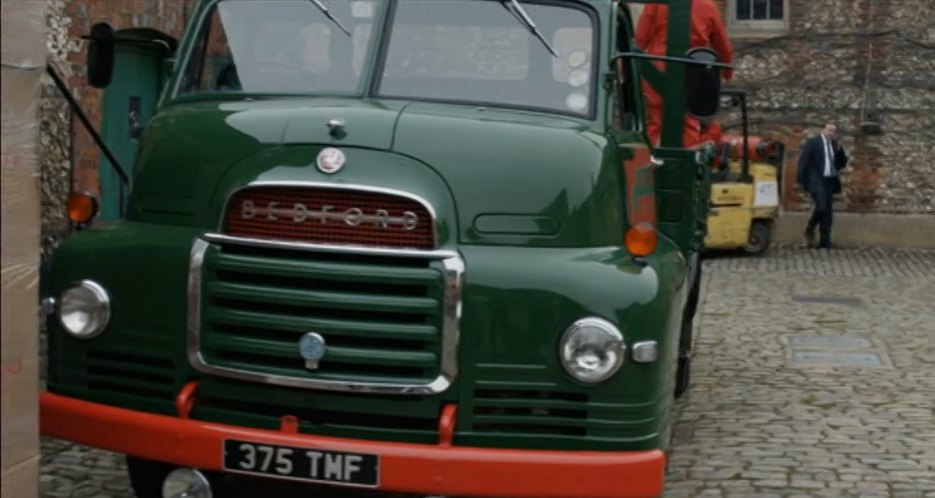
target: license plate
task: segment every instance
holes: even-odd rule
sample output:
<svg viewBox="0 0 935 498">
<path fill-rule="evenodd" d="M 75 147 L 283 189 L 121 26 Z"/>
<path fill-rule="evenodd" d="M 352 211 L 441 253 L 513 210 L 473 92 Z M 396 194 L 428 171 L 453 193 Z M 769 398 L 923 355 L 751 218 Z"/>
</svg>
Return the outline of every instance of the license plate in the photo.
<svg viewBox="0 0 935 498">
<path fill-rule="evenodd" d="M 756 187 L 754 205 L 756 207 L 770 207 L 778 205 L 778 186 L 777 182 L 757 182 Z"/>
<path fill-rule="evenodd" d="M 224 440 L 224 470 L 232 472 L 299 481 L 319 482 L 354 486 L 375 487 L 379 486 L 379 459 L 378 455 L 329 451 L 314 449 L 264 444 L 235 440 Z"/>
</svg>

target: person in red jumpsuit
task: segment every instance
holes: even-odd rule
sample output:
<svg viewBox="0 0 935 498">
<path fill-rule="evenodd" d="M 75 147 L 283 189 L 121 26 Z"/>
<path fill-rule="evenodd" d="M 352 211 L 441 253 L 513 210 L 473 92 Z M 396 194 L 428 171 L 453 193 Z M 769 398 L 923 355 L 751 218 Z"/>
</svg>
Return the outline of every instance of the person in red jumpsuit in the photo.
<svg viewBox="0 0 935 498">
<path fill-rule="evenodd" d="M 713 49 L 718 55 L 719 62 L 730 64 L 733 60 L 733 49 L 721 16 L 720 9 L 713 0 L 692 0 L 690 28 L 690 48 L 704 47 Z M 668 5 L 652 3 L 646 5 L 638 22 L 636 33 L 636 42 L 645 53 L 653 55 L 666 55 L 668 25 Z M 662 124 L 663 103 L 661 96 L 644 81 L 643 85 L 647 115 L 647 129 L 651 142 L 655 145 L 659 143 Z M 685 131 L 683 137 L 683 146 L 689 147 L 699 144 L 707 138 L 702 132 L 700 122 L 686 115 Z M 664 70 L 665 62 L 656 61 L 652 63 L 660 70 Z M 723 74 L 725 80 L 732 79 L 732 72 L 726 69 Z"/>
<path fill-rule="evenodd" d="M 712 141 L 716 144 L 720 144 L 723 136 L 723 130 L 719 123 L 715 121 L 710 121 L 709 123 L 700 125 L 700 136 L 702 142 Z"/>
</svg>

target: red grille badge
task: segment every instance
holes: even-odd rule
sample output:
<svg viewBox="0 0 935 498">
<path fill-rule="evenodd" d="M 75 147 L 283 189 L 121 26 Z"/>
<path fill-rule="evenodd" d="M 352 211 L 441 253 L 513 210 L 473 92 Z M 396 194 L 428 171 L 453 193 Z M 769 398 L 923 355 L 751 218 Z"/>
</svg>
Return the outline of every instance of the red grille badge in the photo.
<svg viewBox="0 0 935 498">
<path fill-rule="evenodd" d="M 435 249 L 434 220 L 428 208 L 417 200 L 389 193 L 314 187 L 257 186 L 243 190 L 234 195 L 228 207 L 223 233 L 231 236 L 327 244 L 357 245 L 392 248 Z"/>
</svg>

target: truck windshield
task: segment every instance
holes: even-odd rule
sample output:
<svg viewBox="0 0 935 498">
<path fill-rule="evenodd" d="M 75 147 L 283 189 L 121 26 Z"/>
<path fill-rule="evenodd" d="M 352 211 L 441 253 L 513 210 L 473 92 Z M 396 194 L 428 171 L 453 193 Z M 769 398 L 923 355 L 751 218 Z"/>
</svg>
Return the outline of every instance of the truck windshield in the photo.
<svg viewBox="0 0 935 498">
<path fill-rule="evenodd" d="M 379 96 L 527 107 L 586 114 L 591 110 L 593 29 L 591 17 L 584 10 L 548 3 L 521 2 L 524 8 L 559 57 L 554 56 L 502 2 L 489 0 L 401 0 L 398 4 L 389 37 L 383 72 L 378 91 Z"/>
<path fill-rule="evenodd" d="M 505 3 L 499 0 L 397 0 L 395 9 L 384 9 L 388 2 L 377 0 L 320 0 L 335 20 L 329 19 L 311 0 L 222 0 L 215 6 L 205 22 L 183 73 L 179 93 L 247 92 L 252 94 L 349 95 L 369 94 L 364 65 L 373 61 L 378 69 L 373 87 L 379 97 L 529 108 L 585 115 L 593 109 L 594 74 L 593 54 L 596 37 L 592 17 L 582 8 L 534 0 L 522 0 L 521 5 L 548 44 L 542 43 Z M 374 40 L 384 15 L 393 15 L 384 40 Z M 382 61 L 371 56 L 383 42 Z M 351 32 L 349 37 L 340 26 Z"/>
<path fill-rule="evenodd" d="M 380 9 L 378 0 L 339 1 L 321 0 L 340 25 L 334 22 L 310 0 L 225 0 L 217 3 L 207 18 L 187 65 L 180 88 L 181 93 L 245 92 L 263 94 L 358 94 L 360 90 L 364 64 L 371 49 L 371 35 L 373 23 Z M 342 25 L 350 31 L 350 37 L 342 29 Z"/>
</svg>

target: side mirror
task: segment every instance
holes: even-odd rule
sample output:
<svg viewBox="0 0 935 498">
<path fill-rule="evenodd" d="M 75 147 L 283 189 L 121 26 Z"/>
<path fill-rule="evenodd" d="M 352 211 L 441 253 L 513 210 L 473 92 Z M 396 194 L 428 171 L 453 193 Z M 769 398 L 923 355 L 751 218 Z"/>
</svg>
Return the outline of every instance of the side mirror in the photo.
<svg viewBox="0 0 935 498">
<path fill-rule="evenodd" d="M 721 101 L 721 81 L 719 69 L 713 64 L 717 64 L 717 55 L 713 50 L 706 48 L 698 48 L 688 51 L 687 58 L 702 64 L 688 64 L 685 71 L 685 91 L 688 110 L 689 115 L 702 122 L 707 122 L 717 115 Z"/>
<path fill-rule="evenodd" d="M 87 61 L 88 81 L 91 86 L 97 88 L 105 88 L 110 84 L 113 74 L 115 59 L 115 53 L 114 28 L 107 23 L 101 22 L 93 25 L 89 36 L 84 37 L 89 40 Z"/>
<path fill-rule="evenodd" d="M 730 95 L 722 95 L 720 98 L 720 106 L 723 108 L 731 108 L 736 107 L 740 105 L 740 100 L 738 97 Z"/>
</svg>

